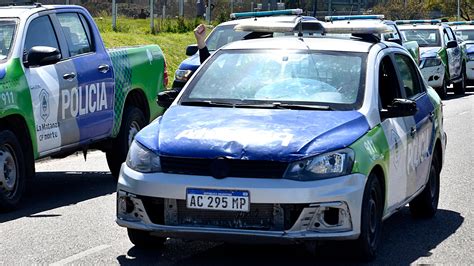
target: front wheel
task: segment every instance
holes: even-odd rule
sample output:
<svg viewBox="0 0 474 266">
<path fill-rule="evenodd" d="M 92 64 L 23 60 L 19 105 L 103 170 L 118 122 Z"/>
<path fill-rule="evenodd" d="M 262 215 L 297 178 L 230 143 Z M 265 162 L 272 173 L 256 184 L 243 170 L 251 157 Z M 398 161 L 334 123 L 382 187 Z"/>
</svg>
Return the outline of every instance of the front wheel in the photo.
<svg viewBox="0 0 474 266">
<path fill-rule="evenodd" d="M 445 100 L 447 97 L 447 84 L 445 76 L 443 79 L 442 85 L 441 87 L 436 89 L 436 91 L 441 99 Z"/>
<path fill-rule="evenodd" d="M 382 218 L 384 205 L 381 185 L 377 177 L 373 172 L 369 176 L 365 189 L 363 197 L 361 217 L 361 232 L 359 238 L 355 244 L 355 248 L 358 252 L 357 254 L 363 261 L 370 261 L 375 258 L 378 245 L 380 241 L 382 229 Z"/>
<path fill-rule="evenodd" d="M 26 173 L 27 163 L 24 158 L 24 155 L 19 142 L 17 138 L 13 132 L 8 130 L 4 130 L 0 132 L 0 212 L 13 210 L 18 206 L 25 188 L 26 180 Z"/>
<path fill-rule="evenodd" d="M 158 237 L 150 235 L 150 233 L 146 231 L 139 230 L 127 228 L 128 235 L 130 240 L 133 244 L 139 248 L 147 249 L 154 248 L 161 248 L 166 240 L 166 238 Z"/>
<path fill-rule="evenodd" d="M 432 162 L 429 174 L 429 178 L 427 183 L 425 187 L 422 192 L 411 201 L 409 205 L 412 216 L 419 218 L 429 218 L 433 217 L 436 213 L 438 208 L 440 185 L 440 178 L 439 165 L 438 158 L 434 155 Z"/>
<path fill-rule="evenodd" d="M 126 159 L 127 154 L 130 146 L 136 134 L 146 125 L 146 121 L 145 117 L 143 113 L 139 108 L 132 106 L 126 108 L 124 112 L 123 119 L 118 136 L 114 139 L 112 144 L 112 148 L 106 152 L 106 157 L 109 168 L 112 174 L 116 178 L 118 178 L 120 170 L 121 165 Z"/>
</svg>

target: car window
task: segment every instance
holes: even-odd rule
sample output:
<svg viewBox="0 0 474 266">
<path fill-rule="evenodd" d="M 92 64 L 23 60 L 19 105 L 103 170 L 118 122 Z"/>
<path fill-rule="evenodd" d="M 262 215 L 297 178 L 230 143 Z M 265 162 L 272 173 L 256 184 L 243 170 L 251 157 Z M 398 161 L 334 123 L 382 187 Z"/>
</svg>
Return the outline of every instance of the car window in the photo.
<svg viewBox="0 0 474 266">
<path fill-rule="evenodd" d="M 234 25 L 226 25 L 222 26 L 217 26 L 211 33 L 206 40 L 206 44 L 209 50 L 212 51 L 216 50 L 228 43 L 244 39 L 246 35 L 250 34 L 252 32 L 240 31 L 234 31 Z"/>
<path fill-rule="evenodd" d="M 400 77 L 403 84 L 403 87 L 405 91 L 407 98 L 412 98 L 423 91 L 419 81 L 415 66 L 410 58 L 404 55 L 400 54 L 395 54 L 395 61 L 400 73 L 401 77 Z"/>
<path fill-rule="evenodd" d="M 33 19 L 29 25 L 27 32 L 25 41 L 24 50 L 27 53 L 32 47 L 37 46 L 46 46 L 55 48 L 59 49 L 59 46 L 56 34 L 54 30 L 49 16 L 43 16 Z"/>
<path fill-rule="evenodd" d="M 10 51 L 15 34 L 17 22 L 13 20 L 0 20 L 0 60 L 3 60 L 7 58 L 10 52 Z"/>
<path fill-rule="evenodd" d="M 188 99 L 223 99 L 231 101 L 264 101 L 324 103 L 354 107 L 363 91 L 365 76 L 365 53 L 328 52 L 305 52 L 283 51 L 273 52 L 261 50 L 256 51 L 228 51 L 222 52 L 213 58 L 199 74 L 188 87 Z"/>
<path fill-rule="evenodd" d="M 447 33 L 448 31 L 448 35 L 450 39 L 451 40 L 455 40 L 455 35 L 451 28 L 446 28 Z"/>
<path fill-rule="evenodd" d="M 73 56 L 77 55 L 91 52 L 92 50 L 90 39 L 79 16 L 79 14 L 75 13 L 58 13 L 57 16 L 68 44 L 70 55 Z"/>
<path fill-rule="evenodd" d="M 390 24 L 386 26 L 390 27 L 393 31 L 392 32 L 383 34 L 383 39 L 386 40 L 399 40 L 402 38 L 399 35 L 397 29 L 396 31 L 396 26 Z"/>
<path fill-rule="evenodd" d="M 464 30 L 456 30 L 456 33 L 465 41 L 472 40 L 470 41 L 474 40 L 474 30 L 466 30 L 462 29 Z"/>
<path fill-rule="evenodd" d="M 390 57 L 391 56 L 385 56 L 381 61 L 379 69 L 379 82 L 378 87 L 379 85 L 380 107 L 385 110 L 392 103 L 395 98 L 401 98 L 400 87 L 399 83 L 394 66 Z"/>
<path fill-rule="evenodd" d="M 437 47 L 441 46 L 441 42 L 440 35 L 438 29 L 403 29 L 402 31 L 406 37 L 407 41 L 416 41 L 420 47 Z"/>
</svg>

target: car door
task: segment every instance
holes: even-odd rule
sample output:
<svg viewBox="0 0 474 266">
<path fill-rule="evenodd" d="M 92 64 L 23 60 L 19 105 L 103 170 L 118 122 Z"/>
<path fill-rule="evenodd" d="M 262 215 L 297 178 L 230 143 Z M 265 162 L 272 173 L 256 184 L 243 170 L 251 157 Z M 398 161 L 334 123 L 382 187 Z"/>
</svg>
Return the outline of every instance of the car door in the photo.
<svg viewBox="0 0 474 266">
<path fill-rule="evenodd" d="M 114 79 L 111 60 L 104 48 L 100 39 L 94 37 L 93 31 L 89 21 L 84 14 L 77 12 L 61 12 L 56 14 L 57 23 L 61 29 L 62 34 L 67 44 L 67 48 L 68 57 L 74 67 L 75 83 L 77 83 L 77 87 L 61 91 L 62 114 L 70 119 L 75 121 L 79 130 L 79 140 L 81 143 L 93 141 L 110 135 L 112 131 L 114 120 Z"/>
<path fill-rule="evenodd" d="M 449 73 L 449 76 L 451 80 L 460 77 L 462 68 L 461 61 L 461 49 L 459 45 L 458 45 L 453 33 L 449 28 L 444 28 L 443 33 L 444 40 L 445 44 L 444 45 L 446 48 Z M 453 41 L 457 43 L 456 47 L 448 48 L 447 47 L 447 43 Z"/>
<path fill-rule="evenodd" d="M 387 110 L 392 103 L 394 99 L 400 98 L 404 98 L 401 87 L 393 61 L 392 53 L 387 53 L 380 61 L 378 74 L 379 108 L 381 116 L 381 125 L 387 140 L 389 148 L 389 162 L 387 192 L 387 211 L 390 212 L 397 208 L 405 200 L 408 180 L 413 173 L 408 172 L 408 168 L 405 159 L 408 153 L 409 129 L 407 126 L 407 117 L 384 117 L 383 112 Z"/>
<path fill-rule="evenodd" d="M 413 116 L 406 117 L 406 125 L 409 130 L 407 157 L 407 162 L 409 177 L 407 184 L 407 192 L 406 197 L 410 197 L 420 189 L 426 182 L 428 176 L 431 160 L 430 160 L 434 142 L 434 125 L 433 121 L 434 115 L 434 107 L 427 94 L 426 88 L 423 82 L 420 74 L 416 66 L 411 58 L 405 54 L 399 53 L 394 54 L 395 62 L 398 71 L 399 77 L 406 99 L 415 101 L 417 106 L 417 113 Z"/>
<path fill-rule="evenodd" d="M 69 60 L 63 60 L 68 56 L 63 52 L 66 48 L 65 44 L 58 38 L 58 34 L 53 25 L 51 14 L 40 15 L 29 19 L 26 24 L 26 33 L 23 40 L 25 75 L 29 85 L 36 129 L 36 137 L 38 152 L 43 155 L 56 151 L 61 147 L 78 141 L 79 137 L 79 133 L 77 125 L 69 121 L 62 116 L 61 100 L 60 98 L 62 90 L 70 90 L 78 85 L 75 79 L 66 80 L 67 75 L 75 71 L 73 63 Z M 58 49 L 62 55 L 62 60 L 56 63 L 42 66 L 28 66 L 27 61 L 27 54 L 31 48 L 39 46 L 45 46 Z"/>
</svg>

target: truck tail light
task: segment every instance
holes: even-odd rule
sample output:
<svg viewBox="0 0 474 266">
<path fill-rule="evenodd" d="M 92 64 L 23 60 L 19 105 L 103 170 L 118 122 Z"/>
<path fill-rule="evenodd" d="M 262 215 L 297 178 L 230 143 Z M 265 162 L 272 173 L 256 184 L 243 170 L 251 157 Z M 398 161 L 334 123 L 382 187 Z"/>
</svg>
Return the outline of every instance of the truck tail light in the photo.
<svg viewBox="0 0 474 266">
<path fill-rule="evenodd" d="M 166 61 L 164 59 L 164 67 L 163 80 L 163 84 L 166 89 L 169 81 L 169 79 L 167 67 Z"/>
</svg>

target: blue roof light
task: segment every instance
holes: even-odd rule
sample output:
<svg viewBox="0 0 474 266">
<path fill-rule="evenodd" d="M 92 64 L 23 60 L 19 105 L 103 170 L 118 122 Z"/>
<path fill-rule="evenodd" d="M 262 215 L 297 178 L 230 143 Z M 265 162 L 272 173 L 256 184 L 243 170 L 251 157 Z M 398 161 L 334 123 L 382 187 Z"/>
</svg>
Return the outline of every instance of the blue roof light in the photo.
<svg viewBox="0 0 474 266">
<path fill-rule="evenodd" d="M 434 19 L 432 20 L 398 20 L 394 22 L 398 25 L 409 24 L 429 24 L 434 25 L 442 22 L 438 19 Z"/>
<path fill-rule="evenodd" d="M 288 9 L 284 10 L 264 11 L 247 12 L 233 13 L 230 14 L 230 18 L 233 19 L 247 18 L 256 17 L 277 16 L 280 15 L 300 15 L 303 13 L 302 9 Z"/>
<path fill-rule="evenodd" d="M 448 22 L 447 24 L 451 26 L 464 25 L 474 25 L 474 21 L 457 21 L 455 22 Z"/>
<path fill-rule="evenodd" d="M 384 19 L 384 15 L 351 15 L 349 16 L 326 16 L 324 20 L 329 22 L 332 21 L 351 20 L 382 20 Z"/>
</svg>

